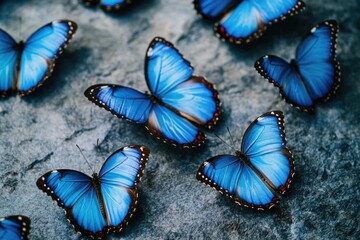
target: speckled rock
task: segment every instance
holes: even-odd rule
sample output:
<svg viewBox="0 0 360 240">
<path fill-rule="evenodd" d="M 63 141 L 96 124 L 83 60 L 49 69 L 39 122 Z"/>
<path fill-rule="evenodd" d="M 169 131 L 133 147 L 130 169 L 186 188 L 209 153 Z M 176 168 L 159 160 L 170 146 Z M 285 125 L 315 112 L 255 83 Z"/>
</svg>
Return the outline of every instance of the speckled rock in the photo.
<svg viewBox="0 0 360 240">
<path fill-rule="evenodd" d="M 119 148 L 131 144 L 144 144 L 151 149 L 150 157 L 139 191 L 139 207 L 126 230 L 111 238 L 138 239 L 158 238 L 163 239 L 187 238 L 201 239 L 360 239 L 360 211 L 359 207 L 360 183 L 359 179 L 360 131 L 360 89 L 359 0 L 341 1 L 331 0 L 307 1 L 307 9 L 298 15 L 268 28 L 264 36 L 252 44 L 237 46 L 223 43 L 213 36 L 212 23 L 203 20 L 196 14 L 190 1 L 162 0 L 141 1 L 124 14 L 108 14 L 97 8 L 87 8 L 77 0 L 50 1 L 46 0 L 18 1 L 5 0 L 0 3 L 0 27 L 10 33 L 16 40 L 25 39 L 39 27 L 55 19 L 68 18 L 78 23 L 79 28 L 71 43 L 58 61 L 53 76 L 31 95 L 25 97 L 13 96 L 0 100 L 0 216 L 19 214 L 30 216 L 32 223 L 30 239 L 80 239 L 67 221 L 63 212 L 51 199 L 38 190 L 35 183 L 38 177 L 51 169 L 68 168 L 82 171 L 90 175 L 91 171 L 75 145 L 80 145 L 86 157 L 96 169 L 100 168 L 106 157 Z M 220 95 L 223 110 L 222 119 L 214 131 L 231 144 L 233 149 L 229 148 L 210 132 L 207 144 L 200 149 L 187 151 L 174 149 L 154 140 L 142 126 L 118 119 L 91 103 L 82 94 L 88 86 L 98 83 L 117 83 L 146 91 L 143 73 L 145 51 L 150 41 L 158 35 L 174 43 L 195 67 L 195 72 L 216 85 Z M 203 161 L 217 154 L 234 152 L 240 145 L 242 136 L 249 123 L 261 114 L 274 109 L 282 110 L 285 114 L 288 146 L 294 154 L 296 162 L 296 174 L 293 184 L 278 206 L 267 212 L 259 212 L 243 208 L 196 180 L 195 173 Z M 296 48 L 305 33 L 313 26 L 326 19 L 337 19 L 340 29 L 337 54 L 342 67 L 342 83 L 337 93 L 327 103 L 319 104 L 313 113 L 305 113 L 291 107 L 279 97 L 277 89 L 260 77 L 253 67 L 254 61 L 264 54 L 275 54 L 289 60 L 294 56 Z M 226 127 L 231 130 L 236 143 L 231 143 Z M 99 148 L 95 147 L 99 138 Z"/>
</svg>

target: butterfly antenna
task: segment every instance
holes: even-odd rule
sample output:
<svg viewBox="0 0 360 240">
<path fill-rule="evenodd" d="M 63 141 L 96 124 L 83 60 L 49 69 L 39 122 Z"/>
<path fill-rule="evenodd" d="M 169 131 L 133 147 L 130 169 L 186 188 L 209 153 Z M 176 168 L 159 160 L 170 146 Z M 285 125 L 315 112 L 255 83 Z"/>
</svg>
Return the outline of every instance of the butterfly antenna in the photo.
<svg viewBox="0 0 360 240">
<path fill-rule="evenodd" d="M 76 146 L 79 150 L 81 154 L 87 163 L 90 168 L 93 172 L 94 174 L 95 171 L 90 164 L 88 160 L 87 160 L 79 146 L 76 144 Z"/>
<path fill-rule="evenodd" d="M 227 128 L 228 134 L 229 134 L 232 146 L 236 146 L 235 145 L 235 142 L 233 137 L 230 131 L 228 126 L 225 128 Z M 233 148 L 235 147 L 231 147 Z"/>
<path fill-rule="evenodd" d="M 19 36 L 20 34 L 19 39 L 22 40 L 23 39 L 22 26 L 22 17 L 19 17 Z"/>
<path fill-rule="evenodd" d="M 223 139 L 218 135 L 215 133 L 213 134 L 219 139 L 226 145 L 230 148 L 233 149 L 233 147 L 231 146 Z"/>
</svg>

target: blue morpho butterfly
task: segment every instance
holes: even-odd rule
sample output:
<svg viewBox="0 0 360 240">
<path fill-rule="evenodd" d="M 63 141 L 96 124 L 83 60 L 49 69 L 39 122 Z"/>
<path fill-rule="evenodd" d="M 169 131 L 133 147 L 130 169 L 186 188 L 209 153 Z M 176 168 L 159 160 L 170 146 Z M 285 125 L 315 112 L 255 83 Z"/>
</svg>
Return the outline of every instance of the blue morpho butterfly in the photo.
<svg viewBox="0 0 360 240">
<path fill-rule="evenodd" d="M 295 172 L 294 161 L 291 153 L 285 146 L 286 142 L 284 128 L 284 117 L 282 112 L 278 111 L 275 111 L 266 113 L 259 117 L 249 126 L 244 135 L 241 146 L 241 150 L 236 152 L 236 156 L 230 155 L 221 155 L 211 158 L 203 163 L 198 170 L 197 179 L 202 182 L 216 189 L 232 199 L 240 205 L 260 210 L 271 209 L 279 200 L 279 198 L 289 187 Z"/>
<path fill-rule="evenodd" d="M 15 240 L 28 239 L 28 235 L 30 230 L 30 219 L 27 217 L 19 215 L 15 215 L 17 216 L 9 216 L 4 218 L 0 218 L 0 240 Z"/>
<path fill-rule="evenodd" d="M 132 216 L 135 211 L 138 200 L 138 195 L 137 186 L 143 174 L 149 155 L 149 149 L 143 146 L 134 145 L 122 148 L 113 153 L 105 162 L 100 170 L 99 174 L 95 173 L 90 177 L 78 171 L 64 169 L 51 171 L 40 177 L 37 181 L 37 187 L 46 193 L 62 207 L 65 211 L 66 216 L 74 227 L 76 231 L 96 239 L 100 239 L 113 232 L 120 232 Z"/>
<path fill-rule="evenodd" d="M 260 37 L 267 27 L 269 25 L 280 20 L 282 20 L 289 16 L 296 14 L 305 8 L 305 4 L 299 0 L 194 0 L 194 5 L 197 12 L 207 19 L 219 20 L 215 25 L 214 31 L 221 40 L 232 42 L 239 44 L 245 42 L 249 42 L 256 38 Z"/>
<path fill-rule="evenodd" d="M 280 93 L 288 103 L 302 110 L 312 110 L 316 102 L 328 100 L 331 95 L 336 91 L 339 86 L 340 80 L 340 66 L 335 57 L 336 43 L 338 28 L 337 22 L 333 20 L 328 20 L 312 28 L 298 47 L 296 51 L 296 56 L 294 60 L 291 60 L 290 64 L 278 57 L 269 55 L 264 56 L 255 62 L 255 67 L 259 74 L 268 80 L 280 89 Z"/>
<path fill-rule="evenodd" d="M 37 87 L 41 85 L 51 74 L 54 68 L 57 55 L 65 48 L 70 41 L 77 28 L 76 23 L 69 20 L 58 20 L 47 24 L 39 29 L 30 36 L 25 43 L 22 41 L 18 43 L 8 34 L 4 31 L 0 29 L 0 95 L 5 96 L 13 92 L 18 91 L 22 95 L 30 93 Z"/>
<path fill-rule="evenodd" d="M 102 84 L 91 86 L 85 91 L 85 95 L 89 100 L 111 112 L 120 118 L 124 118 L 139 123 L 144 124 L 151 134 L 164 142 L 175 146 L 190 147 L 200 146 L 205 140 L 205 136 L 203 132 L 197 129 L 204 127 L 209 129 L 215 124 L 218 119 L 220 111 L 220 103 L 217 92 L 212 84 L 208 82 L 202 77 L 193 75 L 193 69 L 188 61 L 184 59 L 177 49 L 171 43 L 160 37 L 156 37 L 151 42 L 146 53 L 145 62 L 145 77 L 150 93 L 142 93 L 134 89 L 112 84 Z"/>
<path fill-rule="evenodd" d="M 86 5 L 93 6 L 100 5 L 102 9 L 106 10 L 107 11 L 119 10 L 122 9 L 130 4 L 134 0 L 83 0 L 83 1 Z"/>
</svg>

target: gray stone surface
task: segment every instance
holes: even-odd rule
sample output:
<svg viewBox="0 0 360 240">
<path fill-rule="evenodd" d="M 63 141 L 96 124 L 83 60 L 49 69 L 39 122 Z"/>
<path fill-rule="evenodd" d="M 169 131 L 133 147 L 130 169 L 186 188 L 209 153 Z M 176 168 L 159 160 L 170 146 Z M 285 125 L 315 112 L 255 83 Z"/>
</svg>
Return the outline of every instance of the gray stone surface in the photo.
<svg viewBox="0 0 360 240">
<path fill-rule="evenodd" d="M 177 238 L 210 239 L 358 239 L 360 235 L 359 222 L 359 176 L 360 132 L 359 125 L 360 105 L 360 89 L 359 0 L 341 1 L 331 0 L 307 1 L 308 8 L 299 15 L 270 27 L 263 38 L 250 45 L 236 46 L 225 44 L 213 36 L 211 23 L 203 21 L 195 12 L 190 1 L 168 0 L 144 0 L 124 14 L 108 14 L 97 8 L 86 8 L 76 0 L 51 1 L 47 0 L 18 1 L 4 0 L 0 5 L 0 27 L 7 31 L 18 40 L 27 38 L 35 29 L 55 19 L 66 18 L 76 21 L 80 26 L 72 42 L 58 61 L 54 74 L 43 86 L 27 97 L 14 96 L 0 100 L 0 216 L 23 213 L 32 219 L 31 239 L 81 239 L 66 220 L 62 210 L 48 197 L 42 194 L 35 185 L 37 178 L 47 171 L 58 168 L 69 168 L 92 174 L 74 144 L 80 145 L 91 164 L 98 170 L 106 157 L 120 147 L 131 144 L 145 144 L 152 150 L 140 189 L 139 207 L 127 230 L 111 238 L 139 239 L 150 238 L 172 239 Z M 195 175 L 199 165 L 205 160 L 217 154 L 234 152 L 210 133 L 207 144 L 201 149 L 188 151 L 178 150 L 155 141 L 141 126 L 117 119 L 107 112 L 90 103 L 83 95 L 83 91 L 90 85 L 98 83 L 115 83 L 146 90 L 143 72 L 143 59 L 148 44 L 156 34 L 173 42 L 194 65 L 197 74 L 203 75 L 217 86 L 223 105 L 222 120 L 214 132 L 229 141 L 226 126 L 230 128 L 236 141 L 233 147 L 238 149 L 244 131 L 250 122 L 263 113 L 276 108 L 285 112 L 288 146 L 296 157 L 296 174 L 293 184 L 277 207 L 267 212 L 259 212 L 243 208 L 196 180 Z M 275 54 L 289 60 L 294 56 L 295 49 L 305 33 L 315 24 L 328 18 L 335 18 L 341 27 L 337 54 L 342 67 L 342 85 L 328 103 L 318 104 L 314 113 L 305 113 L 291 107 L 281 100 L 276 89 L 257 74 L 253 67 L 254 60 L 266 53 Z M 96 149 L 96 139 L 100 141 L 100 149 Z"/>
</svg>

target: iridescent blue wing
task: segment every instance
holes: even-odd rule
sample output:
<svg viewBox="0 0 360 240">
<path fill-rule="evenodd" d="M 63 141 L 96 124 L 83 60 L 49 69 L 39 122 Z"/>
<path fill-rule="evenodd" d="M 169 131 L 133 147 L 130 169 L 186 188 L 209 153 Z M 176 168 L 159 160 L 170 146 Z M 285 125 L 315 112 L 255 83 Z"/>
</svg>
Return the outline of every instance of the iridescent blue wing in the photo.
<svg viewBox="0 0 360 240">
<path fill-rule="evenodd" d="M 329 20 L 322 23 L 312 29 L 299 46 L 296 53 L 296 59 L 289 64 L 283 60 L 277 57 L 267 55 L 261 58 L 255 63 L 255 67 L 260 74 L 271 82 L 280 89 L 280 92 L 287 102 L 303 110 L 309 110 L 313 109 L 314 105 L 317 101 L 326 100 L 334 93 L 339 86 L 340 80 L 340 66 L 335 57 L 336 44 L 336 40 L 338 29 L 337 23 L 333 20 Z"/>
<path fill-rule="evenodd" d="M 166 107 L 162 106 L 158 104 L 155 104 L 151 112 L 150 112 L 148 121 L 146 127 L 153 136 L 162 141 L 166 143 L 170 144 L 174 146 L 179 146 L 184 148 L 195 147 L 202 145 L 205 141 L 205 135 L 194 126 L 194 125 L 184 118 L 180 116 Z"/>
<path fill-rule="evenodd" d="M 18 58 L 17 49 L 17 45 L 14 39 L 8 34 L 4 31 L 0 29 L 0 95 L 5 96 L 12 92 L 16 89 L 15 82 L 15 73 L 16 63 Z"/>
<path fill-rule="evenodd" d="M 102 8 L 107 11 L 119 10 L 122 9 L 130 4 L 131 4 L 132 0 L 83 0 L 84 3 L 88 5 L 93 6 L 100 4 L 101 8 Z"/>
<path fill-rule="evenodd" d="M 256 61 L 255 66 L 256 70 L 265 78 L 279 88 L 280 93 L 285 100 L 290 104 L 303 110 L 312 109 L 314 102 L 312 98 L 307 89 L 307 87 L 301 77 L 291 65 L 282 59 L 278 57 L 270 55 L 266 55 Z"/>
<path fill-rule="evenodd" d="M 151 42 L 147 51 L 145 63 L 145 74 L 148 86 L 155 97 L 159 99 L 159 106 L 151 112 L 153 119 L 149 120 L 148 125 L 150 129 L 155 129 L 160 131 L 155 134 L 165 141 L 167 139 L 176 145 L 191 146 L 199 145 L 197 127 L 189 125 L 203 126 L 210 128 L 215 124 L 218 119 L 220 111 L 220 103 L 217 92 L 212 84 L 208 82 L 202 77 L 193 76 L 193 69 L 190 64 L 171 43 L 161 38 L 157 37 Z M 181 128 L 171 128 L 171 126 L 166 126 L 161 124 L 167 124 L 172 116 L 177 120 L 174 120 L 175 125 Z M 174 115 L 180 115 L 184 120 Z M 184 138 L 182 131 L 188 129 L 184 133 Z M 169 108 L 167 111 L 163 107 Z M 189 142 L 190 140 L 197 142 Z M 168 110 L 173 112 L 172 114 Z"/>
<path fill-rule="evenodd" d="M 234 200 L 237 203 L 242 206 L 254 208 L 259 210 L 268 209 L 279 201 L 277 197 L 266 185 L 256 173 L 247 165 L 238 158 L 239 157 L 228 155 L 221 155 L 211 158 L 203 163 L 198 170 L 197 179 L 213 188 L 217 189 L 218 191 Z"/>
<path fill-rule="evenodd" d="M 109 231 L 114 232 L 121 231 L 124 226 L 127 225 L 128 221 L 132 216 L 136 208 L 138 196 L 136 187 L 142 177 L 149 155 L 149 149 L 143 146 L 127 146 L 113 153 L 106 161 L 100 171 L 99 174 L 101 185 L 101 190 L 108 219 L 109 219 L 109 223 L 108 227 Z"/>
<path fill-rule="evenodd" d="M 100 84 L 89 87 L 84 93 L 87 98 L 98 106 L 103 107 L 107 110 L 111 112 L 120 118 L 125 118 L 132 121 L 139 123 L 145 123 L 148 119 L 150 111 L 153 105 L 150 100 L 148 96 L 138 91 L 131 88 L 124 87 L 117 85 Z"/>
<path fill-rule="evenodd" d="M 107 225 L 101 210 L 98 197 L 92 183 L 92 179 L 88 176 L 80 172 L 72 170 L 55 170 L 47 173 L 38 179 L 37 184 L 38 188 L 45 192 L 55 200 L 60 207 L 64 208 L 67 217 L 76 230 L 86 235 L 94 236 L 98 235 L 100 236 L 104 234 L 103 230 Z"/>
<path fill-rule="evenodd" d="M 55 65 L 55 60 L 57 56 L 67 45 L 70 41 L 77 28 L 76 23 L 68 20 L 58 20 L 50 23 L 42 27 L 32 34 L 26 42 L 21 57 L 19 78 L 17 83 L 17 87 L 21 94 L 25 94 L 29 93 L 38 86 L 51 75 Z"/>
<path fill-rule="evenodd" d="M 23 239 L 27 240 L 30 229 L 30 220 L 29 218 L 25 216 L 18 215 L 16 216 L 9 216 L 4 218 L 0 218 L 0 240 L 19 240 Z"/>
<path fill-rule="evenodd" d="M 313 28 L 309 32 L 297 49 L 296 54 L 296 64 L 299 72 L 313 101 L 327 100 L 336 90 L 339 86 L 340 80 L 340 66 L 335 56 L 338 27 L 336 20 L 329 20 L 319 24 Z"/>
<path fill-rule="evenodd" d="M 266 29 L 267 25 L 284 19 L 288 16 L 293 15 L 304 9 L 305 5 L 301 0 L 265 0 L 261 1 L 255 0 L 247 0 L 239 3 L 236 7 L 231 10 L 221 19 L 219 23 L 216 23 L 215 28 L 216 35 L 221 39 L 236 43 L 249 42 L 256 38 L 260 37 Z"/>
<path fill-rule="evenodd" d="M 249 160 L 251 165 L 252 165 L 258 170 L 269 186 L 278 192 L 283 194 L 287 188 L 289 188 L 291 182 L 295 171 L 293 158 L 291 152 L 286 147 L 286 138 L 284 128 L 284 115 L 280 110 L 266 113 L 259 117 L 249 126 L 244 135 L 242 143 L 241 150 L 243 153 Z"/>
<path fill-rule="evenodd" d="M 230 0 L 194 0 L 193 2 L 194 6 L 198 13 L 202 15 L 205 18 L 215 18 L 225 13 L 233 4 L 237 2 L 238 1 Z"/>
</svg>

